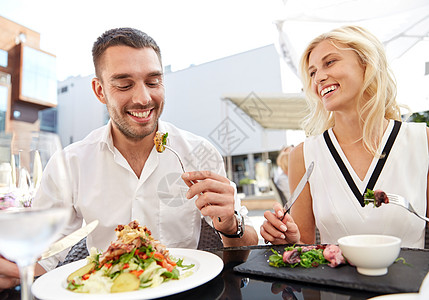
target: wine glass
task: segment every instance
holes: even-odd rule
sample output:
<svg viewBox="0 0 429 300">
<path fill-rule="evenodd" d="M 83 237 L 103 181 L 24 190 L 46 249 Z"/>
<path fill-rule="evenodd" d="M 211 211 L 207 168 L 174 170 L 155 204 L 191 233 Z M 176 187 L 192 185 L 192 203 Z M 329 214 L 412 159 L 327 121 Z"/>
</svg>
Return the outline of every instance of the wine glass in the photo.
<svg viewBox="0 0 429 300">
<path fill-rule="evenodd" d="M 42 177 L 44 169 L 49 160 L 50 170 L 55 172 L 55 182 L 60 182 L 69 178 L 59 137 L 55 134 L 46 132 L 14 132 L 12 133 L 0 133 L 0 229 L 0 253 L 6 258 L 16 263 L 20 271 L 21 291 L 21 300 L 32 299 L 31 288 L 34 277 L 34 265 L 38 258 L 57 237 L 60 230 L 64 227 L 68 220 L 70 212 L 70 206 L 65 203 L 62 193 L 67 193 L 67 185 L 55 186 L 52 176 L 46 176 L 47 185 L 55 191 L 54 193 L 41 192 Z"/>
</svg>

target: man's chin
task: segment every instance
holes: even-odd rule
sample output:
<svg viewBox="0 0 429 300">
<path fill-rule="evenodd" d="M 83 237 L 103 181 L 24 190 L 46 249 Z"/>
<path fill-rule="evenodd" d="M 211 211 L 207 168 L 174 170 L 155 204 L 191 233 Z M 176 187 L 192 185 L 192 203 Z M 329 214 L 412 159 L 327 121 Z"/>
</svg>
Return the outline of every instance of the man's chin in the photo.
<svg viewBox="0 0 429 300">
<path fill-rule="evenodd" d="M 113 124 L 121 133 L 125 137 L 129 140 L 138 141 L 142 140 L 148 136 L 152 135 L 156 131 L 158 124 L 158 119 L 146 123 L 126 122 L 122 122 L 120 123 L 113 120 Z"/>
<path fill-rule="evenodd" d="M 148 128 L 145 128 L 145 130 L 138 130 L 128 131 L 122 132 L 128 139 L 136 141 L 140 141 L 149 136 L 153 135 L 157 127 L 157 123 L 155 126 L 152 126 Z"/>
</svg>

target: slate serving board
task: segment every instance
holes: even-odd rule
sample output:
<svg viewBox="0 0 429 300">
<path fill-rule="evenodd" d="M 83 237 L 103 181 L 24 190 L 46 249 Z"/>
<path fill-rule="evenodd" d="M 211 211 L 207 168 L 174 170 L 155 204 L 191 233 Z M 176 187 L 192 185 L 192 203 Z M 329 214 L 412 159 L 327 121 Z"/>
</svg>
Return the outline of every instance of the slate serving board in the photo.
<svg viewBox="0 0 429 300">
<path fill-rule="evenodd" d="M 268 258 L 272 253 L 270 249 L 264 249 L 252 250 L 251 255 L 247 261 L 235 267 L 234 271 L 255 275 L 272 277 L 287 280 L 303 282 L 314 284 L 383 293 L 401 293 L 418 292 L 421 284 L 429 269 L 429 250 L 403 248 L 398 256 L 404 258 L 407 264 L 400 261 L 393 264 L 388 270 L 388 274 L 381 276 L 367 276 L 359 274 L 354 266 L 344 265 L 334 268 L 324 265 L 308 269 L 300 267 L 290 268 L 285 267 L 277 268 L 269 266 L 268 262 Z M 273 249 L 283 251 L 284 247 L 274 246 Z"/>
</svg>

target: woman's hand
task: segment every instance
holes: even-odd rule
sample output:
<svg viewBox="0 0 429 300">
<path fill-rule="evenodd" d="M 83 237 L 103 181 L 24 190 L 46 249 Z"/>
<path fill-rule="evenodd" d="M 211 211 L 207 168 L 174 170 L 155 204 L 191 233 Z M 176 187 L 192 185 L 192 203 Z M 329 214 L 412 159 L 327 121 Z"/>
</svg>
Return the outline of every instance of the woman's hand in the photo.
<svg viewBox="0 0 429 300">
<path fill-rule="evenodd" d="M 265 211 L 264 216 L 266 220 L 263 223 L 260 229 L 261 236 L 263 237 L 266 243 L 270 242 L 273 244 L 292 244 L 299 243 L 300 239 L 300 233 L 298 227 L 294 221 L 291 215 L 287 214 L 284 217 L 284 209 L 279 203 L 275 203 L 273 207 L 274 213 L 270 211 Z"/>
</svg>

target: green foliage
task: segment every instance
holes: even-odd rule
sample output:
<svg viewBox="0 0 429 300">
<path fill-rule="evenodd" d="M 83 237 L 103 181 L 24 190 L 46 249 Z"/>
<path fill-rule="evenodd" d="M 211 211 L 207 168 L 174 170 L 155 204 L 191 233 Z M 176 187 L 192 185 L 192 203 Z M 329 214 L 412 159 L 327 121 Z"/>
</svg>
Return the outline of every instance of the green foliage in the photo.
<svg viewBox="0 0 429 300">
<path fill-rule="evenodd" d="M 239 185 L 241 186 L 251 184 L 255 184 L 256 182 L 256 180 L 252 179 L 245 177 L 247 178 L 244 178 L 239 181 Z"/>
<path fill-rule="evenodd" d="M 168 132 L 167 132 L 163 135 L 162 140 L 162 145 L 166 145 L 167 142 Z"/>
<path fill-rule="evenodd" d="M 183 270 L 187 270 L 192 268 L 196 265 L 194 264 L 189 264 L 187 265 L 183 264 L 183 259 L 179 259 L 176 263 L 178 267 L 184 268 L 183 269 Z"/>
<path fill-rule="evenodd" d="M 429 111 L 426 111 L 422 112 L 417 112 L 412 114 L 409 119 L 410 122 L 425 122 L 429 127 Z"/>
</svg>

